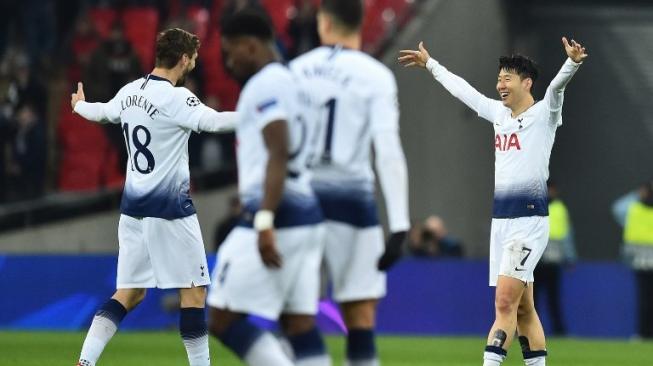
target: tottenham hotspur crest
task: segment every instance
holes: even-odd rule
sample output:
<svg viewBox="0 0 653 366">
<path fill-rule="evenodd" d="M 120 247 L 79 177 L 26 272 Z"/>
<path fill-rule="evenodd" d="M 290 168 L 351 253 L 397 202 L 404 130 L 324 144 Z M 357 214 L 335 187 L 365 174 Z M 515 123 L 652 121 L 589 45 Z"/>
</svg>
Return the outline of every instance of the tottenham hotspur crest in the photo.
<svg viewBox="0 0 653 366">
<path fill-rule="evenodd" d="M 197 106 L 201 103 L 199 99 L 197 97 L 191 96 L 193 97 L 188 97 L 186 101 L 186 104 L 191 107 Z"/>
</svg>

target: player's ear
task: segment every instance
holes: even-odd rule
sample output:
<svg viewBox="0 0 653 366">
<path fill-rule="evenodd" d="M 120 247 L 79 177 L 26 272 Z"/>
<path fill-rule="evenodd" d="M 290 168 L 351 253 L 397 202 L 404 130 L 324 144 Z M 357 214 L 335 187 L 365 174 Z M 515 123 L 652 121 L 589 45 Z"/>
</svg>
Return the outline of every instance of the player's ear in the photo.
<svg viewBox="0 0 653 366">
<path fill-rule="evenodd" d="M 522 80 L 522 84 L 526 90 L 530 91 L 528 92 L 532 91 L 533 81 L 530 77 L 528 77 Z"/>
</svg>

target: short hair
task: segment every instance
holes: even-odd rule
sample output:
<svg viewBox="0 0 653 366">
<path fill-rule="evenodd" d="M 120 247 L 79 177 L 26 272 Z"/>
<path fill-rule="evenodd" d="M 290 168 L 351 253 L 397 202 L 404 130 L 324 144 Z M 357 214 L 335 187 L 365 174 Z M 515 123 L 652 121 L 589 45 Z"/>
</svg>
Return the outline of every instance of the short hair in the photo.
<svg viewBox="0 0 653 366">
<path fill-rule="evenodd" d="M 161 67 L 169 69 L 173 68 L 185 54 L 191 57 L 197 52 L 200 47 L 200 40 L 196 35 L 178 28 L 173 28 L 161 32 L 158 34 L 156 42 L 156 67 Z"/>
<path fill-rule="evenodd" d="M 222 36 L 228 38 L 233 38 L 241 36 L 251 36 L 263 41 L 269 42 L 274 40 L 274 31 L 270 20 L 268 16 L 260 11 L 253 9 L 244 9 L 246 10 L 239 11 L 225 18 L 222 24 Z"/>
<path fill-rule="evenodd" d="M 516 73 L 523 79 L 526 78 L 530 78 L 533 82 L 533 86 L 537 79 L 538 75 L 538 71 L 536 63 L 528 57 L 518 54 L 509 56 L 503 56 L 499 58 L 499 71 L 504 70 Z"/>
<path fill-rule="evenodd" d="M 343 26 L 350 30 L 359 30 L 362 25 L 364 12 L 363 0 L 322 0 L 320 10 L 326 12 L 332 16 Z"/>
</svg>

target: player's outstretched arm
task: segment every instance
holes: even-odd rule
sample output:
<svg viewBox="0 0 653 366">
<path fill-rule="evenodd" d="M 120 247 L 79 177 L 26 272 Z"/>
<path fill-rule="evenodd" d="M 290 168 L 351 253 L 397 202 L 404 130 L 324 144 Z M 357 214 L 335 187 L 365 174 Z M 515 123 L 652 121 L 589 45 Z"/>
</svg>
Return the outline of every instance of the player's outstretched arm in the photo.
<svg viewBox="0 0 653 366">
<path fill-rule="evenodd" d="M 239 121 L 239 113 L 235 112 L 219 112 L 207 107 L 206 111 L 200 116 L 198 127 L 200 131 L 213 133 L 234 131 Z"/>
<path fill-rule="evenodd" d="M 102 123 L 111 122 L 116 123 L 117 115 L 113 117 L 110 109 L 107 103 L 90 103 L 86 102 L 82 82 L 78 82 L 77 91 L 71 94 L 71 105 L 73 112 L 78 114 L 84 118 L 90 121 Z"/>
<path fill-rule="evenodd" d="M 401 50 L 400 55 L 398 59 L 399 63 L 406 67 L 421 67 L 427 69 L 439 83 L 443 85 L 453 96 L 460 100 L 479 115 L 481 117 L 492 122 L 496 113 L 500 112 L 502 108 L 501 102 L 488 98 L 479 92 L 463 79 L 447 70 L 444 66 L 440 65 L 435 59 L 431 58 L 429 52 L 421 41 L 418 46 L 418 50 Z"/>
<path fill-rule="evenodd" d="M 553 118 L 556 123 L 559 119 L 559 112 L 562 107 L 564 96 L 564 92 L 565 88 L 582 63 L 588 56 L 585 48 L 579 43 L 572 39 L 570 43 L 566 37 L 562 37 L 562 42 L 565 52 L 568 57 L 560 70 L 554 78 L 547 89 L 544 98 L 547 102 L 550 109 L 555 115 Z"/>
</svg>

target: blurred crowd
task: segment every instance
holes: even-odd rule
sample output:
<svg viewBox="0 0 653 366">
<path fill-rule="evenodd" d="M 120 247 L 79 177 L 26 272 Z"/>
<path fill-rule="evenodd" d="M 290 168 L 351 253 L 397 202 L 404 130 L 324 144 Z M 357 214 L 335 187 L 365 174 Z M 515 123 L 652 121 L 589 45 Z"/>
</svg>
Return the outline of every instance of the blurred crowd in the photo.
<svg viewBox="0 0 653 366">
<path fill-rule="evenodd" d="M 46 0 L 0 1 L 0 204 L 37 198 L 49 192 L 90 191 L 122 187 L 126 153 L 120 129 L 113 126 L 92 125 L 71 114 L 67 97 L 78 81 L 83 81 L 88 101 L 107 101 L 126 83 L 150 71 L 154 62 L 154 41 L 159 30 L 171 27 L 180 27 L 198 34 L 202 43 L 196 70 L 184 85 L 195 92 L 205 104 L 220 110 L 234 110 L 240 86 L 228 78 L 221 59 L 219 25 L 224 16 L 246 7 L 258 8 L 268 13 L 278 35 L 277 44 L 282 55 L 288 60 L 319 45 L 315 15 L 319 0 L 75 0 L 66 1 Z M 189 145 L 191 170 L 209 173 L 234 166 L 233 135 L 211 136 L 194 134 Z M 364 43 L 368 51 L 384 39 L 384 31 L 394 29 L 398 14 L 408 1 L 366 1 L 368 16 L 375 21 L 365 22 Z"/>
</svg>

